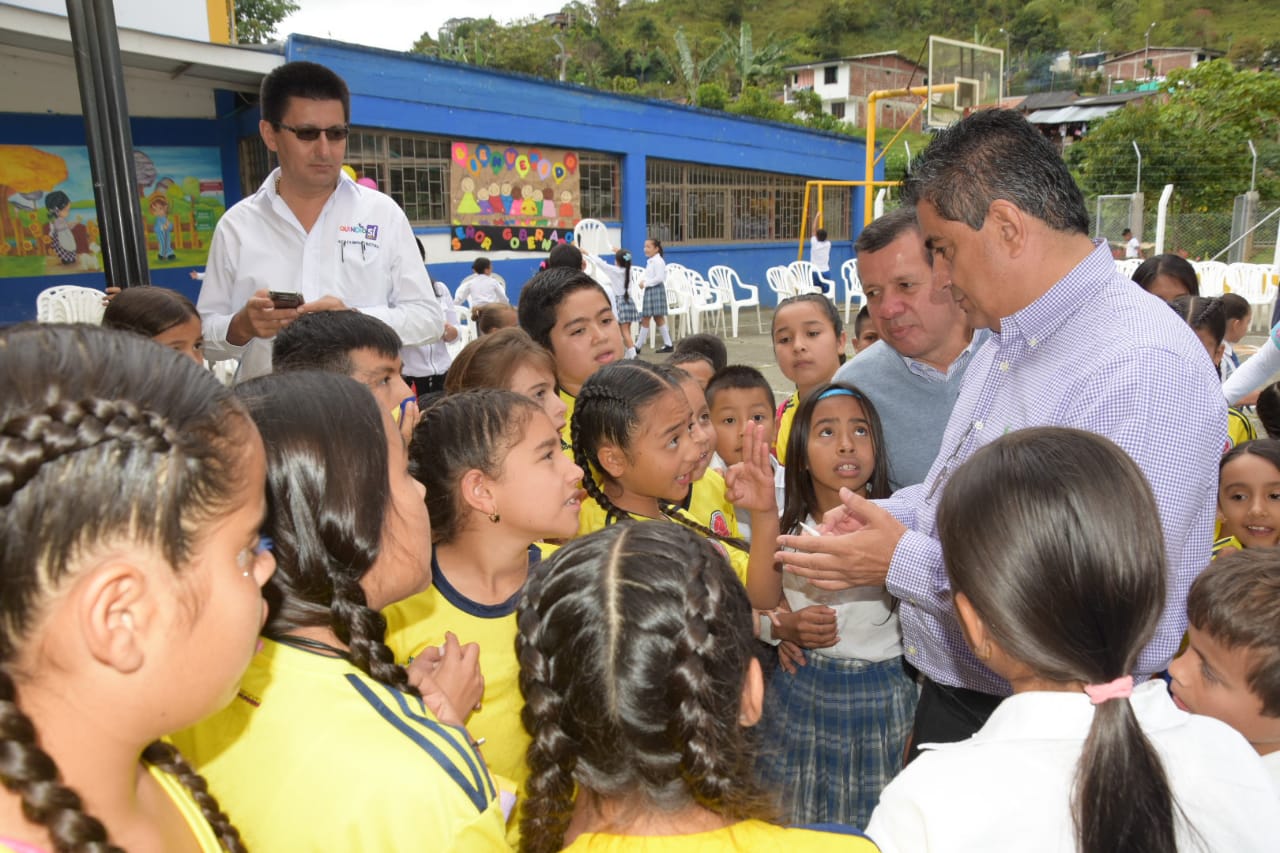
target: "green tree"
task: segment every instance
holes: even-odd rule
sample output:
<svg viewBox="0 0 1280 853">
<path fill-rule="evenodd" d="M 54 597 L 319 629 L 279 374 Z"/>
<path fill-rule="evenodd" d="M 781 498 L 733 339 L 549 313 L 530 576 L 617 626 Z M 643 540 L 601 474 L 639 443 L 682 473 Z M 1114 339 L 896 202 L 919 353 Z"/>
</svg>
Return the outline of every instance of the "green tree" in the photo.
<svg viewBox="0 0 1280 853">
<path fill-rule="evenodd" d="M 266 43 L 274 36 L 276 26 L 285 18 L 300 8 L 297 3 L 287 0 L 237 0 L 234 5 L 235 42 L 242 44 L 259 44 Z"/>
<path fill-rule="evenodd" d="M 779 101 L 768 93 L 755 86 L 747 86 L 738 98 L 728 105 L 727 111 L 735 114 L 790 123 L 800 123 L 796 118 L 793 108 Z"/>
<path fill-rule="evenodd" d="M 730 72 L 730 93 L 735 94 L 760 79 L 772 78 L 777 74 L 786 57 L 788 46 L 787 42 L 770 39 L 763 48 L 757 51 L 754 46 L 751 25 L 743 22 L 736 38 L 722 30 L 721 37 L 727 65 Z"/>
<path fill-rule="evenodd" d="M 678 27 L 673 37 L 676 54 L 674 58 L 667 57 L 667 64 L 676 72 L 678 81 L 685 96 L 686 103 L 695 103 L 699 86 L 704 79 L 714 74 L 724 62 L 727 54 L 723 42 L 718 45 L 704 58 L 699 60 L 690 45 L 683 27 Z"/>
<path fill-rule="evenodd" d="M 1175 202 L 1182 210 L 1224 208 L 1234 196 L 1249 189 L 1252 162 L 1246 143 L 1252 139 L 1259 150 L 1258 187 L 1265 197 L 1280 197 L 1280 175 L 1273 166 L 1278 147 L 1275 128 L 1280 125 L 1280 75 L 1237 70 L 1226 60 L 1218 60 L 1169 74 L 1166 99 L 1154 99 L 1120 109 L 1094 126 L 1081 142 L 1069 148 L 1067 154 L 1087 195 L 1132 192 L 1137 178 L 1137 162 L 1131 146 L 1136 141 L 1142 152 L 1142 190 L 1153 205 L 1165 183 L 1175 185 Z"/>
</svg>

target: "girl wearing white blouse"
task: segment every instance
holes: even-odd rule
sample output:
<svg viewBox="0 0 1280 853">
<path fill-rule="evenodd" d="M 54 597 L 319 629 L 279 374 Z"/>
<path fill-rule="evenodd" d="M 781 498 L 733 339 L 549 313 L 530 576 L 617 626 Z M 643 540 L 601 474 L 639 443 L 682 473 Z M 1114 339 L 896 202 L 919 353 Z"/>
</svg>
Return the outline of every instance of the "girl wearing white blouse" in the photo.
<svg viewBox="0 0 1280 853">
<path fill-rule="evenodd" d="M 665 287 L 666 269 L 661 241 L 650 237 L 644 243 L 644 253 L 648 259 L 642 284 L 643 294 L 643 304 L 640 312 L 641 318 L 641 330 L 636 342 L 636 352 L 641 351 L 649 335 L 651 319 L 661 334 L 664 346 L 654 351 L 658 353 L 669 353 L 673 351 L 672 340 L 666 323 L 667 299 Z"/>
<path fill-rule="evenodd" d="M 1260 758 L 1240 735 L 1217 720 L 1179 711 L 1159 678 L 1134 686 L 1137 656 L 1151 638 L 1166 602 L 1166 558 L 1159 514 L 1148 485 L 1133 460 L 1110 441 L 1091 433 L 1061 428 L 1036 428 L 1009 433 L 983 448 L 951 476 L 937 512 L 944 563 L 960 624 L 974 653 L 1011 684 L 1012 692 L 971 740 L 929 746 L 886 788 L 866 830 L 883 851 L 1023 850 L 1101 853 L 1207 850 L 1272 851 L 1280 831 L 1280 810 Z"/>
</svg>

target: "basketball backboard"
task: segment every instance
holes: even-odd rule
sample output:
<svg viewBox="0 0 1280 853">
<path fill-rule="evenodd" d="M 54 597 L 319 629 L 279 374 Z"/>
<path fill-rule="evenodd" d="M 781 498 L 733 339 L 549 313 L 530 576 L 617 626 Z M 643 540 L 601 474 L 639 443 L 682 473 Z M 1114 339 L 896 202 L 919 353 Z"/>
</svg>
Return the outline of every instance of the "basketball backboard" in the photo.
<svg viewBox="0 0 1280 853">
<path fill-rule="evenodd" d="M 974 110 L 998 106 L 1001 102 L 1004 65 L 1004 51 L 996 48 L 934 36 L 929 36 L 928 91 L 926 108 L 925 129 L 935 129 L 948 126 Z"/>
</svg>

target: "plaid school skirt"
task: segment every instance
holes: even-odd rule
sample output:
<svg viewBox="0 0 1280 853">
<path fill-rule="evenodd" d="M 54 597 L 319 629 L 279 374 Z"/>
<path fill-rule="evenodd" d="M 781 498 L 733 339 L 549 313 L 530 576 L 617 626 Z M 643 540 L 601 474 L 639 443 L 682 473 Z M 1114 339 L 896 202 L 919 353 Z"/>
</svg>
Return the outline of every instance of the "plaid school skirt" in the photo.
<svg viewBox="0 0 1280 853">
<path fill-rule="evenodd" d="M 649 284 L 643 290 L 643 303 L 640 313 L 642 317 L 663 317 L 667 315 L 668 309 L 666 290 L 664 284 Z"/>
<path fill-rule="evenodd" d="M 828 658 L 810 651 L 805 653 L 809 663 L 793 675 L 777 669 L 768 682 L 761 726 L 758 771 L 764 785 L 781 794 L 784 823 L 795 825 L 835 822 L 865 828 L 884 787 L 901 770 L 906 742 L 911 730 L 919 692 L 917 684 L 906 674 L 901 656 L 880 662 Z"/>
<path fill-rule="evenodd" d="M 625 294 L 616 298 L 617 319 L 619 323 L 626 324 L 635 322 L 639 320 L 639 314 L 629 294 Z"/>
</svg>

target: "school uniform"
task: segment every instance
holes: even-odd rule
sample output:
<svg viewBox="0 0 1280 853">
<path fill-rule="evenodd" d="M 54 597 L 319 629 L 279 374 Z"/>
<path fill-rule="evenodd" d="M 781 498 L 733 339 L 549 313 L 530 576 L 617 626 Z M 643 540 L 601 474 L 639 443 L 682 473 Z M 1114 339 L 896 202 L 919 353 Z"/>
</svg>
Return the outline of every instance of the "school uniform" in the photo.
<svg viewBox="0 0 1280 853">
<path fill-rule="evenodd" d="M 606 528 L 608 522 L 606 512 L 592 496 L 585 496 L 580 505 L 578 537 Z M 736 575 L 745 586 L 749 561 L 749 553 L 730 544 L 712 539 L 726 557 Z M 688 511 L 680 507 L 672 507 L 670 514 L 697 523 L 702 523 Z M 679 524 L 680 522 L 669 519 L 654 519 L 623 512 L 627 517 L 639 521 L 666 521 Z"/>
<path fill-rule="evenodd" d="M 643 836 L 627 836 L 602 833 L 584 833 L 563 849 L 568 853 L 689 853 L 735 853 L 739 851 L 785 850 L 789 853 L 825 853 L 829 851 L 846 851 L 850 853 L 875 853 L 875 845 L 850 827 L 790 828 L 780 827 L 758 820 L 745 820 L 717 830 L 679 835 Z"/>
<path fill-rule="evenodd" d="M 144 761 L 145 770 L 160 787 L 178 811 L 190 830 L 200 853 L 224 853 L 224 849 L 187 787 L 176 777 Z M 51 841 L 48 848 L 42 846 L 0 837 L 0 853 L 46 853 L 53 849 Z"/>
<path fill-rule="evenodd" d="M 773 448 L 775 457 L 781 465 L 786 465 L 786 451 L 795 415 L 799 404 L 798 395 L 793 393 L 786 398 L 779 406 L 776 413 L 776 422 L 775 439 Z"/>
<path fill-rule="evenodd" d="M 272 851 L 333 850 L 374 852 L 419 849 L 466 852 L 507 849 L 500 794 L 466 730 L 439 722 L 418 698 L 375 681 L 346 661 L 265 639 L 244 676 L 237 696 L 227 708 L 173 737 L 174 744 L 191 760 L 240 832 L 248 849 Z"/>
<path fill-rule="evenodd" d="M 521 590 L 517 590 L 507 601 L 491 605 L 477 603 L 459 592 L 441 569 L 433 551 L 431 587 L 417 594 L 390 605 L 382 611 L 387 621 L 386 641 L 399 663 L 406 664 L 429 646 L 439 647 L 444 643 L 446 631 L 454 633 L 461 644 L 477 642 L 480 650 L 479 665 L 485 680 L 481 707 L 467 718 L 467 729 L 475 740 L 485 739 L 481 751 L 493 772 L 522 786 L 528 774 L 525 759 L 530 739 L 521 722 L 520 715 L 524 704 L 518 685 L 519 667 L 515 652 L 515 641 L 518 631 L 516 612 Z M 538 547 L 530 546 L 528 559 L 530 568 L 542 558 Z"/>
<path fill-rule="evenodd" d="M 973 738 L 953 744 L 924 744 L 922 754 L 886 788 L 866 830 L 883 852 L 938 853 L 981 850 L 1029 850 L 1074 853 L 1077 848 L 1071 808 L 1079 760 L 1096 709 L 1083 692 L 1034 691 L 1007 697 Z M 1272 785 L 1258 755 L 1240 735 L 1219 720 L 1182 712 L 1173 703 L 1163 682 L 1155 679 L 1135 688 L 1130 701 L 1139 725 L 1160 758 L 1174 799 L 1178 849 L 1261 853 L 1274 850 L 1280 834 L 1280 812 Z"/>
<path fill-rule="evenodd" d="M 666 317 L 668 310 L 668 305 L 665 287 L 665 262 L 660 254 L 649 258 L 645 269 L 643 295 L 643 303 L 640 313 L 643 318 L 656 317 Z"/>
<path fill-rule="evenodd" d="M 611 299 L 618 322 L 625 325 L 636 322 L 640 319 L 639 314 L 628 292 L 628 269 L 611 265 L 601 264 L 596 267 L 609 277 L 609 288 Z"/>
<path fill-rule="evenodd" d="M 865 826 L 883 789 L 900 769 L 916 706 L 919 690 L 904 666 L 901 632 L 894 603 L 884 587 L 858 587 L 837 591 L 821 590 L 797 575 L 783 573 L 783 592 L 793 613 L 811 605 L 825 605 L 836 611 L 838 642 L 831 647 L 805 650 L 807 664 L 793 673 L 776 671 L 767 686 L 761 741 L 774 748 L 763 750 L 760 763 L 762 778 L 782 795 L 786 820 L 795 824 L 834 822 Z M 805 522 L 817 525 L 811 516 Z"/>
</svg>

